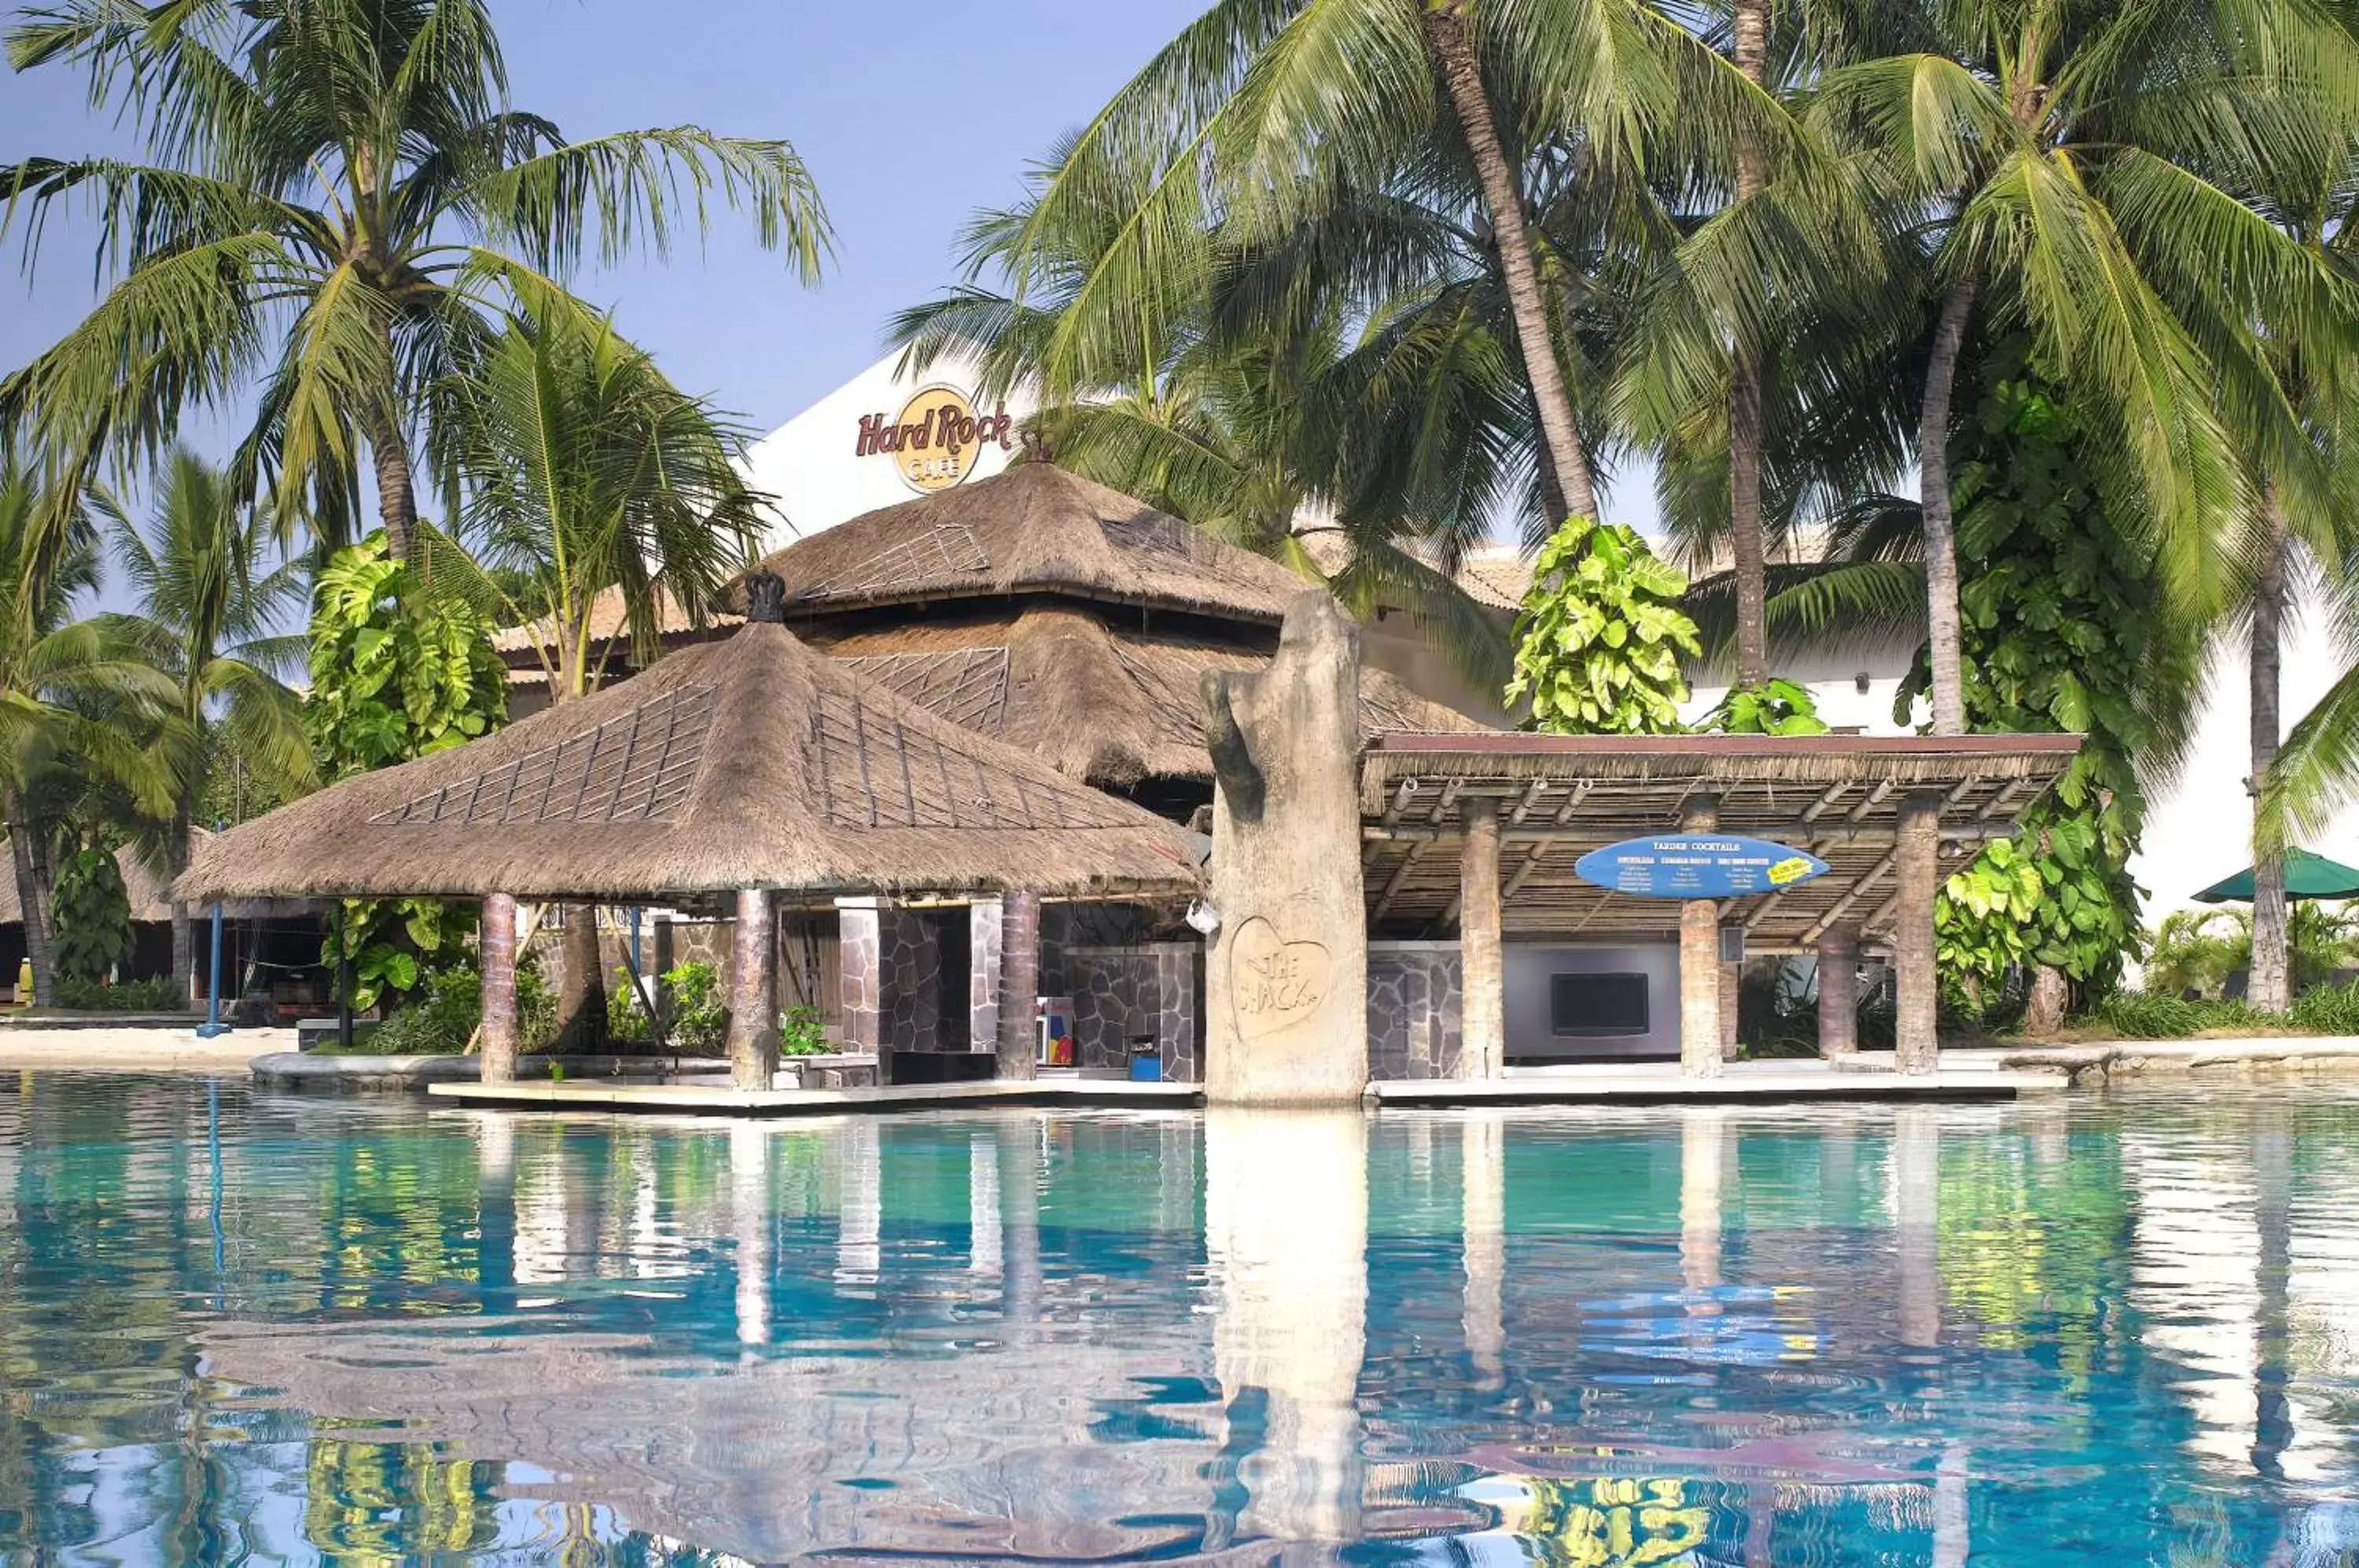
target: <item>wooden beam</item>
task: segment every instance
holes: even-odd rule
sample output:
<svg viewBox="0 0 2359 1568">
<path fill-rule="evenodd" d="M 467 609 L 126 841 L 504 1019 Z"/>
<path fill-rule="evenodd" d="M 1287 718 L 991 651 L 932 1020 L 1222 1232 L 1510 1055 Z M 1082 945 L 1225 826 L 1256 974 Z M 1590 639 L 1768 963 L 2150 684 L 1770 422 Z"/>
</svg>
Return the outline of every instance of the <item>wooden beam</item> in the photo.
<svg viewBox="0 0 2359 1568">
<path fill-rule="evenodd" d="M 1524 822 L 1548 787 L 1549 781 L 1545 777 L 1536 777 L 1531 780 L 1523 796 L 1512 811 L 1510 821 L 1518 824 Z"/>
<path fill-rule="evenodd" d="M 1384 812 L 1383 820 L 1388 825 L 1397 822 L 1419 789 L 1419 781 L 1413 778 L 1402 779 Z"/>
<path fill-rule="evenodd" d="M 1570 787 L 1567 799 L 1556 813 L 1556 822 L 1560 825 L 1570 823 L 1575 811 L 1592 791 L 1593 786 L 1591 781 L 1584 779 L 1577 781 Z"/>
<path fill-rule="evenodd" d="M 1455 803 L 1463 786 L 1463 780 L 1454 778 L 1446 781 L 1437 803 L 1431 812 L 1429 820 L 1431 824 L 1438 824 L 1443 822 L 1451 809 Z"/>
<path fill-rule="evenodd" d="M 1804 942 L 1813 942 L 1889 870 L 1895 862 L 1895 853 L 1887 853 L 1854 884 L 1803 935 Z"/>
<path fill-rule="evenodd" d="M 1425 841 L 1412 841 L 1403 858 L 1383 887 L 1370 918 L 1372 922 L 1382 920 L 1404 887 L 1425 846 Z"/>
<path fill-rule="evenodd" d="M 1800 820 L 1805 822 L 1814 822 L 1851 790 L 1851 781 L 1838 781 L 1831 786 L 1809 807 L 1802 812 Z"/>
<path fill-rule="evenodd" d="M 1888 778 L 1878 781 L 1864 800 L 1847 813 L 1844 820 L 1855 824 L 1864 821 L 1893 790 L 1896 782 Z"/>
<path fill-rule="evenodd" d="M 1535 843 L 1521 864 L 1508 880 L 1503 890 L 1503 899 L 1512 898 L 1520 891 L 1538 868 L 1551 847 L 1550 841 L 1541 840 Z"/>
</svg>

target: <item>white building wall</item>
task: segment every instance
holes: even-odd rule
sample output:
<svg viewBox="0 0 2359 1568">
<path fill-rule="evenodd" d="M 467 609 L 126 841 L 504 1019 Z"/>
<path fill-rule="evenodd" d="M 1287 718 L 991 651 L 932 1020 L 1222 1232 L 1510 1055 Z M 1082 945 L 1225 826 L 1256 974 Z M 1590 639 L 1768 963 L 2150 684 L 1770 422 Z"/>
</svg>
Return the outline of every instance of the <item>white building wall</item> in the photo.
<svg viewBox="0 0 2359 1568">
<path fill-rule="evenodd" d="M 899 373 L 897 350 L 875 363 L 750 447 L 745 466 L 753 485 L 776 496 L 786 523 L 762 543 L 766 552 L 870 511 L 913 499 L 923 494 L 906 482 L 892 453 L 857 455 L 862 417 L 873 415 L 892 421 L 919 389 L 941 384 L 961 389 L 983 414 L 1004 408 L 1016 425 L 1035 410 L 1035 401 L 1022 392 L 985 406 L 973 397 L 979 376 L 971 360 L 945 358 L 923 373 Z M 1008 448 L 984 443 L 964 482 L 971 483 L 1002 472 L 1016 451 L 1011 430 Z"/>
</svg>

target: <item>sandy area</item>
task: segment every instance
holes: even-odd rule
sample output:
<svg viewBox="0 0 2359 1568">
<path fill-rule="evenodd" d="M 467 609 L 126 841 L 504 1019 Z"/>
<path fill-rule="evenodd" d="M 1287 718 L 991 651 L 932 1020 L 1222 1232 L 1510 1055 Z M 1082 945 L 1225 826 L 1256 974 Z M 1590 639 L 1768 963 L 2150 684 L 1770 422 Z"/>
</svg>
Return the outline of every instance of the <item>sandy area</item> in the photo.
<svg viewBox="0 0 2359 1568">
<path fill-rule="evenodd" d="M 255 1055 L 296 1050 L 296 1031 L 291 1028 L 242 1029 L 211 1040 L 197 1039 L 192 1028 L 174 1027 L 50 1029 L 11 1028 L 0 1030 L 0 1070 L 36 1069 L 155 1071 L 242 1073 Z"/>
</svg>

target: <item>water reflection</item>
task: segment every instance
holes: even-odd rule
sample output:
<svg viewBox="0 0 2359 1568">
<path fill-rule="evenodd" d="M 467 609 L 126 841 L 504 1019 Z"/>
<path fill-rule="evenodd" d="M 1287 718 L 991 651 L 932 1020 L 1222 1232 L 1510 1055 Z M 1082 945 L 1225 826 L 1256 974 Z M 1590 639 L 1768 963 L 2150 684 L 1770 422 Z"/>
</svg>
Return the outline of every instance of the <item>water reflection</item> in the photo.
<svg viewBox="0 0 2359 1568">
<path fill-rule="evenodd" d="M 1776 1114 L 1048 1116 L 730 1125 L 508 1119 L 359 1102 L 263 1099 L 196 1082 L 27 1078 L 0 1093 L 0 1561 L 788 1560 L 829 1552 L 935 1561 L 1402 1559 L 1460 1563 L 2346 1563 L 2359 1543 L 2352 1503 L 2359 1235 L 2343 1198 L 2359 1171 L 2359 1105 L 2319 1092 L 1995 1110 Z"/>
</svg>

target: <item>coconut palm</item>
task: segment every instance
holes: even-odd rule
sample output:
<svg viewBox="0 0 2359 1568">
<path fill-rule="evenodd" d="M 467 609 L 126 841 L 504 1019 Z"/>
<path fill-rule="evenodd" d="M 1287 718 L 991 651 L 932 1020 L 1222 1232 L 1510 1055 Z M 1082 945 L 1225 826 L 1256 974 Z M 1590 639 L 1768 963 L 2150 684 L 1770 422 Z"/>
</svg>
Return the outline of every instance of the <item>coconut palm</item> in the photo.
<svg viewBox="0 0 2359 1568">
<path fill-rule="evenodd" d="M 234 756 L 267 789 L 298 792 L 314 782 L 313 764 L 297 693 L 282 679 L 304 665 L 305 639 L 278 629 L 303 614 L 308 588 L 299 561 L 270 567 L 254 508 L 239 499 L 226 474 L 186 450 L 176 450 L 166 462 L 159 504 L 145 530 L 108 504 L 114 559 L 138 603 L 138 615 L 120 618 L 116 626 L 177 688 L 175 713 L 187 731 L 207 741 L 187 753 L 160 848 L 171 877 L 185 871 L 199 803 L 222 761 Z M 178 993 L 189 996 L 194 975 L 193 919 L 186 907 L 172 906 L 171 973 Z"/>
<path fill-rule="evenodd" d="M 1836 68 L 1821 80 L 1811 112 L 1820 128 L 1871 155 L 1864 164 L 1897 246 L 1922 253 L 1931 278 L 1916 443 L 1922 499 L 1934 729 L 1957 734 L 1965 726 L 1948 452 L 1959 359 L 1976 312 L 2024 320 L 2049 362 L 2068 368 L 2080 401 L 2110 427 L 2097 450 L 2120 453 L 2121 476 L 2143 492 L 2164 586 L 2196 614 L 2216 600 L 2223 572 L 2225 522 L 2245 500 L 2238 446 L 2254 430 L 2284 424 L 2242 365 L 2223 362 L 2228 341 L 2201 341 L 2160 284 L 2174 255 L 2242 269 L 2267 265 L 2237 233 L 2234 214 L 2200 202 L 2188 171 L 2218 161 L 2254 127 L 2250 105 L 2345 96 L 2358 80 L 2347 33 L 2299 0 L 2122 5 L 2088 0 L 2059 5 L 1928 5 L 1919 7 L 1940 47 Z"/>
<path fill-rule="evenodd" d="M 618 599 L 638 664 L 658 653 L 658 621 L 666 599 L 701 626 L 723 582 L 751 562 L 770 518 L 769 497 L 747 487 L 735 465 L 746 434 L 703 401 L 677 390 L 645 353 L 614 332 L 608 321 L 550 309 L 515 317 L 460 373 L 436 387 L 441 462 L 460 484 L 459 535 L 465 550 L 429 549 L 429 561 L 506 624 L 528 624 L 554 702 L 561 704 L 596 691 L 611 650 L 601 639 L 599 606 Z M 568 910 L 560 1027 L 571 1049 L 589 1049 L 603 1038 L 606 1008 L 593 909 Z"/>
<path fill-rule="evenodd" d="M 1151 60 L 1076 136 L 1006 244 L 1013 298 L 1027 301 L 1038 285 L 1052 281 L 1070 299 L 1036 347 L 1049 399 L 1064 401 L 1103 343 L 1185 317 L 1199 302 L 1221 244 L 1256 245 L 1286 234 L 1339 183 L 1375 191 L 1439 142 L 1460 147 L 1481 195 L 1485 243 L 1495 249 L 1516 355 L 1532 399 L 1538 460 L 1553 515 L 1596 516 L 1591 459 L 1558 343 L 1546 255 L 1528 222 L 1530 163 L 1546 147 L 1567 179 L 1645 169 L 1665 143 L 1754 120 L 1775 135 L 1765 98 L 1705 45 L 1639 0 L 1532 0 L 1514 5 L 1449 0 L 1220 0 Z M 1071 274 L 1056 241 L 1081 215 L 1103 210 L 1120 197 L 1123 220 L 1084 268 Z"/>
<path fill-rule="evenodd" d="M 5 811 L 38 1003 L 48 1006 L 56 998 L 49 960 L 52 840 L 62 794 L 110 784 L 147 817 L 163 817 L 172 810 L 177 772 L 188 765 L 191 739 L 176 721 L 174 682 L 144 659 L 136 640 L 114 618 L 75 620 L 74 607 L 98 583 L 98 533 L 83 499 L 44 493 L 24 472 L 0 469 L 0 811 Z"/>
<path fill-rule="evenodd" d="M 71 0 L 28 10 L 6 36 L 15 68 L 71 67 L 85 74 L 93 103 L 116 107 L 143 140 L 147 162 L 33 157 L 0 169 L 6 215 L 37 239 L 50 207 L 84 197 L 97 218 L 99 267 L 116 279 L 90 316 L 0 387 L 0 430 L 77 474 L 108 452 L 125 461 L 155 454 L 190 409 L 236 407 L 259 381 L 258 412 L 236 463 L 239 487 L 275 488 L 287 525 L 299 510 L 324 539 L 340 542 L 356 532 L 364 446 L 373 468 L 377 515 L 397 556 L 406 557 L 416 531 L 415 411 L 504 308 L 584 310 L 559 280 L 587 247 L 605 261 L 706 229 L 716 201 L 746 211 L 761 244 L 782 251 L 805 282 L 814 280 L 829 237 L 821 201 L 804 166 L 786 142 L 731 137 L 691 125 L 568 141 L 550 121 L 509 106 L 506 68 L 484 0 L 191 0 L 147 8 L 116 0 Z"/>
</svg>

